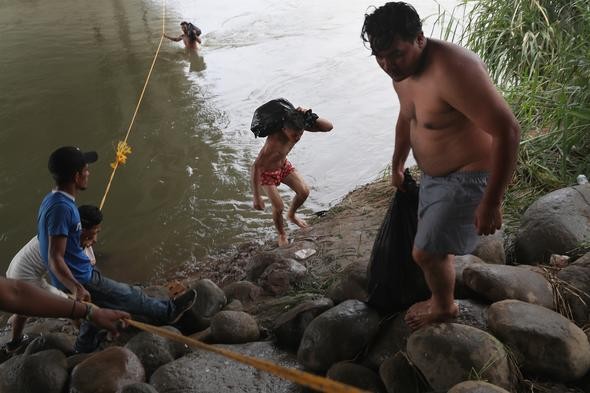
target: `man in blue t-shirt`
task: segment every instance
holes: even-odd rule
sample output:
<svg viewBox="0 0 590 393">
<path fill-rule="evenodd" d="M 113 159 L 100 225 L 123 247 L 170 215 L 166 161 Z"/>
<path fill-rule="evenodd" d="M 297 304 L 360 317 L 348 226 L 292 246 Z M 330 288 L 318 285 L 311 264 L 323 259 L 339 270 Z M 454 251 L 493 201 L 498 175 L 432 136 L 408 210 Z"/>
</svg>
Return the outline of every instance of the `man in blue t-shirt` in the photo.
<svg viewBox="0 0 590 393">
<path fill-rule="evenodd" d="M 194 305 L 196 298 L 196 291 L 192 289 L 171 300 L 161 300 L 149 297 L 138 287 L 115 281 L 105 277 L 96 270 L 80 244 L 81 221 L 75 199 L 79 191 L 85 190 L 88 184 L 89 172 L 88 164 L 96 161 L 98 157 L 96 152 L 82 152 L 79 148 L 67 146 L 58 149 L 50 155 L 48 167 L 58 187 L 46 196 L 40 206 L 38 217 L 38 237 L 41 255 L 48 268 L 53 283 L 56 287 L 70 292 L 79 300 L 92 301 L 98 305 L 143 316 L 158 324 L 172 324 L 178 321 L 182 315 Z M 97 348 L 101 340 L 98 329 L 94 324 L 83 322 L 74 348 L 78 352 L 91 352 Z M 95 225 L 101 224 L 102 216 L 98 210 L 100 217 Z"/>
</svg>

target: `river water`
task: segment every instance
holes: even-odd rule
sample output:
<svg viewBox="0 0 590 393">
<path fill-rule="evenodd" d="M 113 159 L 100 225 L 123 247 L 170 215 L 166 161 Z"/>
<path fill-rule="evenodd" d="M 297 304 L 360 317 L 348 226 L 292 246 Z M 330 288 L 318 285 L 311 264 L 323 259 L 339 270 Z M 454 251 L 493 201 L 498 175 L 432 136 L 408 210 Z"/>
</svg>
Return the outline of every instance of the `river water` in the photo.
<svg viewBox="0 0 590 393">
<path fill-rule="evenodd" d="M 203 45 L 198 54 L 187 53 L 181 44 L 165 40 L 128 142 L 134 151 L 117 172 L 103 210 L 105 218 L 96 252 L 101 271 L 114 278 L 138 283 L 185 264 L 193 264 L 210 252 L 245 241 L 273 236 L 270 211 L 252 211 L 248 169 L 263 143 L 248 130 L 254 109 L 271 98 L 285 97 L 298 106 L 306 106 L 335 123 L 333 133 L 306 134 L 288 156 L 312 188 L 302 213 L 307 215 L 329 208 L 351 190 L 379 176 L 387 166 L 393 150 L 393 132 L 398 104 L 389 79 L 378 67 L 359 37 L 364 14 L 375 1 L 357 0 L 219 0 L 193 1 L 167 0 L 165 23 L 168 34 L 179 35 L 179 21 L 190 20 L 203 30 Z M 106 187 L 116 144 L 124 137 L 159 40 L 162 22 L 162 2 L 143 0 L 55 0 L 0 0 L 0 270 L 4 272 L 14 254 L 36 233 L 36 216 L 40 201 L 53 185 L 46 166 L 49 153 L 63 144 L 99 152 L 99 161 L 91 166 L 90 186 L 76 201 L 98 205 Z M 455 1 L 420 0 L 413 3 L 423 18 L 437 13 L 442 5 L 450 10 Z M 431 17 L 425 20 L 425 35 L 438 36 Z M 283 196 L 289 200 L 293 194 L 283 188 Z"/>
</svg>

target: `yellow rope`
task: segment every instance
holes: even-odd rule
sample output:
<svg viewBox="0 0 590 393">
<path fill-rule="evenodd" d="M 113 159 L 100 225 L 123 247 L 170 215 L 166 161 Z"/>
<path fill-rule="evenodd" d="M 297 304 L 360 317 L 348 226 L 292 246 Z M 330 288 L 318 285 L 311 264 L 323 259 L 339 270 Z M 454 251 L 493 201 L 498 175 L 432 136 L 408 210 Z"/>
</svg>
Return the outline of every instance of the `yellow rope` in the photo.
<svg viewBox="0 0 590 393">
<path fill-rule="evenodd" d="M 162 30 L 159 44 L 156 51 L 150 68 L 142 90 L 124 140 L 118 143 L 116 153 L 116 160 L 110 165 L 113 169 L 105 190 L 103 197 L 98 209 L 102 210 L 108 194 L 117 169 L 120 164 L 124 164 L 127 158 L 127 154 L 131 153 L 131 149 L 127 143 L 127 141 L 133 126 L 140 107 L 158 56 L 164 38 L 165 30 L 165 14 L 166 10 L 165 5 L 165 0 L 162 0 L 163 4 L 162 26 Z"/>
<path fill-rule="evenodd" d="M 165 329 L 136 321 L 128 319 L 126 323 L 139 329 L 165 337 L 184 344 L 218 354 L 231 359 L 270 373 L 299 384 L 316 390 L 320 392 L 331 393 L 368 393 L 366 391 L 332 380 L 303 371 L 278 365 L 269 361 L 248 356 L 233 352 L 226 349 L 207 344 L 172 332 Z"/>
</svg>

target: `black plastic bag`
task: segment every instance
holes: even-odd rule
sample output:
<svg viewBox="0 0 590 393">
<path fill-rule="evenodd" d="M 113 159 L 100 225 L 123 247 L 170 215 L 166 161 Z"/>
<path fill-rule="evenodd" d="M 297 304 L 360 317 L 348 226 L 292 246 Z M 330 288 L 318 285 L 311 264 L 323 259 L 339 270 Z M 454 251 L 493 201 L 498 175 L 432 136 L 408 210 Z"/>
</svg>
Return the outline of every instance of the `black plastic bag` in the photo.
<svg viewBox="0 0 590 393">
<path fill-rule="evenodd" d="M 417 228 L 417 218 L 419 187 L 406 168 L 404 175 L 404 187 L 405 191 L 397 190 L 375 240 L 368 268 L 368 304 L 382 312 L 389 313 L 402 311 L 418 301 L 426 300 L 431 296 L 420 267 L 415 263 L 412 257 L 412 250 Z"/>
<path fill-rule="evenodd" d="M 257 108 L 254 113 L 250 129 L 256 137 L 265 137 L 281 129 L 284 125 L 285 120 L 288 114 L 296 110 L 296 107 L 287 100 L 283 98 L 280 98 L 271 100 Z M 307 129 L 311 128 L 319 117 L 309 109 L 304 113 L 304 128 Z"/>
</svg>

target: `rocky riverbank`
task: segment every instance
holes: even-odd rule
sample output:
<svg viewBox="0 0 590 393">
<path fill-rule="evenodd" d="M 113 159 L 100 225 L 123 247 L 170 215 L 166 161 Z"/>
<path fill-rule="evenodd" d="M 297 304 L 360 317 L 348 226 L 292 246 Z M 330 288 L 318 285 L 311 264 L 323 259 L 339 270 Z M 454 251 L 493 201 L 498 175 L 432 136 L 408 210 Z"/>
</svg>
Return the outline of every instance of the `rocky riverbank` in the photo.
<svg viewBox="0 0 590 393">
<path fill-rule="evenodd" d="M 374 240 L 394 192 L 386 181 L 378 181 L 351 192 L 337 206 L 313 220 L 311 228 L 293 233 L 291 246 L 279 250 L 273 242 L 245 244 L 185 268 L 191 279 L 179 276 L 172 282 L 145 288 L 151 295 L 166 297 L 183 286 L 197 289 L 198 302 L 174 329 L 192 337 L 249 355 L 264 358 L 285 366 L 309 370 L 373 392 L 569 392 L 590 392 L 590 345 L 584 329 L 590 318 L 590 253 L 578 257 L 590 238 L 590 185 L 571 187 L 553 192 L 537 201 L 524 215 L 514 243 L 516 261 L 527 265 L 507 266 L 503 233 L 483 238 L 475 254 L 456 258 L 456 293 L 461 314 L 454 322 L 433 325 L 412 333 L 403 321 L 403 313 L 386 317 L 366 305 L 367 266 Z M 294 384 L 202 350 L 193 350 L 145 332 L 128 329 L 98 353 L 74 356 L 71 352 L 75 330 L 69 321 L 37 319 L 26 327 L 29 334 L 42 334 L 19 355 L 0 359 L 0 392 L 8 392 L 186 392 L 291 392 L 304 391 Z"/>
</svg>

